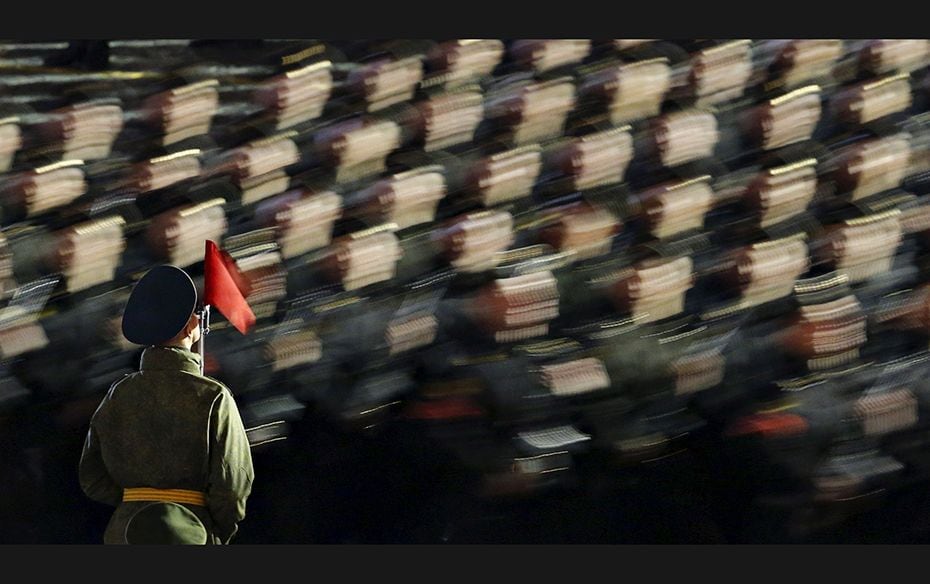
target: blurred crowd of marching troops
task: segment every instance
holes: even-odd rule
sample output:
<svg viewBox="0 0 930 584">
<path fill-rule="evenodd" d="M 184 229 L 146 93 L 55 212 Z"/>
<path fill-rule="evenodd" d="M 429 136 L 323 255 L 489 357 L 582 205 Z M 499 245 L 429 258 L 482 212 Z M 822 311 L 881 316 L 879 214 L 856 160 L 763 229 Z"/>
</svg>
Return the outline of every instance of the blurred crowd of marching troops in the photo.
<svg viewBox="0 0 930 584">
<path fill-rule="evenodd" d="M 0 44 L 0 542 L 97 542 L 109 512 L 82 497 L 76 482 L 77 461 L 90 416 L 113 381 L 136 368 L 140 349 L 120 336 L 120 313 L 133 284 L 151 266 L 171 262 L 201 283 L 204 239 L 228 251 L 252 284 L 247 299 L 259 320 L 244 336 L 215 314 L 206 341 L 205 372 L 227 384 L 237 398 L 254 450 L 257 483 L 237 541 L 262 543 L 395 542 L 554 542 L 641 543 L 841 541 L 855 536 L 884 542 L 920 540 L 930 526 L 930 331 L 930 41 L 926 40 L 143 40 Z"/>
</svg>

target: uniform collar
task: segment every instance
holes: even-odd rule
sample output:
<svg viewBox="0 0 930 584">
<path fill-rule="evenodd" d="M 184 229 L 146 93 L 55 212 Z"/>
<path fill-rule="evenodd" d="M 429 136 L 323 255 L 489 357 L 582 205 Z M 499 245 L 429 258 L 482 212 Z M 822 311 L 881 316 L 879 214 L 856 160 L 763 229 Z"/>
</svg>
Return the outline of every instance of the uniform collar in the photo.
<svg viewBox="0 0 930 584">
<path fill-rule="evenodd" d="M 156 346 L 150 346 L 143 351 L 141 359 L 141 370 L 178 370 L 196 374 L 200 374 L 200 368 L 202 359 L 201 355 L 180 347 Z"/>
</svg>

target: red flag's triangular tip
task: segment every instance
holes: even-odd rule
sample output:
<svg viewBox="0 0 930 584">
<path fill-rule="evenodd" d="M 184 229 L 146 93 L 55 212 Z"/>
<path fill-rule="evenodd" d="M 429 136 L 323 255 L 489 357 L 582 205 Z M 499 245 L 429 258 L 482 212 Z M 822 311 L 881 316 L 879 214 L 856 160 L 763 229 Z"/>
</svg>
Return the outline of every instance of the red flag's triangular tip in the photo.
<svg viewBox="0 0 930 584">
<path fill-rule="evenodd" d="M 205 245 L 204 268 L 204 304 L 214 307 L 242 334 L 246 334 L 256 321 L 255 316 L 245 299 L 245 293 L 239 284 L 244 285 L 246 290 L 250 289 L 247 279 L 240 274 L 232 258 L 224 254 L 213 241 L 207 240 Z"/>
</svg>

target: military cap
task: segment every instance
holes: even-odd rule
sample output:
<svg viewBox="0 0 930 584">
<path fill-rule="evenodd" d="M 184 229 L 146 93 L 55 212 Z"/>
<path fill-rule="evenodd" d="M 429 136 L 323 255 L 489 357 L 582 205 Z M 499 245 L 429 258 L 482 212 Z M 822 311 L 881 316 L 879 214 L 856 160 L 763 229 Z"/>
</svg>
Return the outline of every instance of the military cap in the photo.
<svg viewBox="0 0 930 584">
<path fill-rule="evenodd" d="M 122 326 L 123 335 L 131 342 L 142 345 L 153 345 L 172 339 L 181 331 L 195 310 L 197 301 L 197 290 L 190 276 L 181 269 L 171 265 L 165 264 L 154 267 L 145 274 L 134 287 L 127 302 L 123 315 Z"/>
<path fill-rule="evenodd" d="M 146 505 L 134 515 L 127 526 L 126 533 L 127 543 L 148 545 L 155 544 L 202 545 L 207 544 L 207 533 L 203 524 L 194 512 L 180 504 L 159 502 Z"/>
</svg>

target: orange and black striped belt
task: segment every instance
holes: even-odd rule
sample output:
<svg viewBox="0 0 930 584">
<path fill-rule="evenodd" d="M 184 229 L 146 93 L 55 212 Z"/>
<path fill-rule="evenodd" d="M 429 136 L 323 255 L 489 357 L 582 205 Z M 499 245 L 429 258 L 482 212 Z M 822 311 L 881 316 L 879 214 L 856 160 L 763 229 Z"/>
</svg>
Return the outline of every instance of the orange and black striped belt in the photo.
<svg viewBox="0 0 930 584">
<path fill-rule="evenodd" d="M 157 501 L 166 502 L 183 503 L 202 506 L 206 506 L 206 497 L 204 493 L 199 491 L 180 489 L 162 489 L 143 487 L 137 488 L 124 488 L 122 501 L 126 502 L 135 501 Z"/>
</svg>

